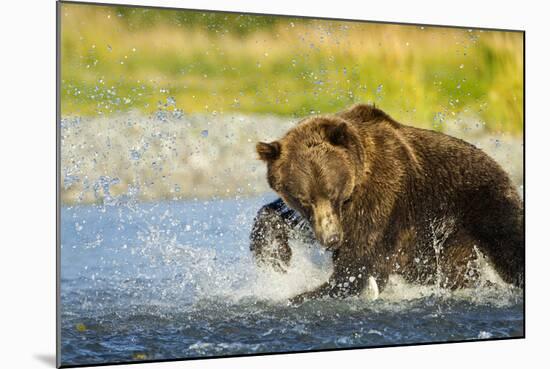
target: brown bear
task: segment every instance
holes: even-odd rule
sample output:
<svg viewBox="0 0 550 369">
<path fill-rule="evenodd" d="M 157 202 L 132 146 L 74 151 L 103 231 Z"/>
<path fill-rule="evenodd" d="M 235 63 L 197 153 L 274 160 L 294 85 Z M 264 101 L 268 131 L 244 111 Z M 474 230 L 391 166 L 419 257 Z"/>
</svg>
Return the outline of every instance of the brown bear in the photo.
<svg viewBox="0 0 550 369">
<path fill-rule="evenodd" d="M 292 232 L 303 233 L 306 239 L 314 239 L 332 252 L 334 272 L 327 282 L 290 300 L 295 303 L 324 296 L 343 297 L 359 294 L 365 287 L 369 276 L 374 277 L 379 289 L 383 289 L 390 274 L 402 274 L 408 281 L 429 284 L 437 283 L 452 289 L 470 286 L 479 276 L 472 266 L 478 250 L 485 256 L 504 281 L 522 287 L 524 276 L 524 221 L 523 204 L 510 178 L 494 160 L 473 145 L 441 133 L 400 124 L 374 106 L 360 104 L 338 114 L 306 118 L 278 141 L 256 144 L 259 156 L 267 165 L 267 181 L 280 199 L 259 209 L 251 234 L 251 249 L 259 261 L 271 260 L 282 271 L 292 257 L 288 241 Z"/>
</svg>

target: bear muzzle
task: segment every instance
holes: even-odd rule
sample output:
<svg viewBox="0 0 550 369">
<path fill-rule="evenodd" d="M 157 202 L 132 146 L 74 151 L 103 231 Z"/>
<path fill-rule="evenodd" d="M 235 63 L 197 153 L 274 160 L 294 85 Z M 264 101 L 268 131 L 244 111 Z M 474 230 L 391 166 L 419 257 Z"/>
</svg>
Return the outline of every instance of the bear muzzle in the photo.
<svg viewBox="0 0 550 369">
<path fill-rule="evenodd" d="M 341 244 L 343 237 L 342 229 L 338 218 L 329 201 L 322 201 L 313 206 L 314 218 L 314 229 L 315 235 L 318 241 L 329 250 L 335 250 Z"/>
</svg>

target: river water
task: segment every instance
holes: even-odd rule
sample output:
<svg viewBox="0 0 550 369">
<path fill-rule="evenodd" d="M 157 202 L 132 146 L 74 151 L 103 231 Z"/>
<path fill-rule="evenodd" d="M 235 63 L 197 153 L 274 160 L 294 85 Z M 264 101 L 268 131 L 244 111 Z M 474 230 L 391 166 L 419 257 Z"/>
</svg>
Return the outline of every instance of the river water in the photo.
<svg viewBox="0 0 550 369">
<path fill-rule="evenodd" d="M 433 287 L 406 284 L 395 275 L 389 285 L 375 301 L 366 297 L 308 302 L 298 307 L 287 306 L 287 299 L 302 291 L 313 288 L 327 279 L 331 271 L 330 255 L 314 247 L 293 243 L 294 256 L 289 271 L 284 275 L 257 267 L 248 248 L 248 237 L 253 217 L 260 206 L 274 197 L 268 195 L 250 198 L 203 201 L 174 201 L 145 203 L 122 197 L 108 205 L 62 206 L 61 229 L 61 364 L 70 365 L 281 352 L 499 338 L 523 336 L 523 292 L 499 282 L 487 266 L 484 275 L 495 283 L 474 289 L 452 292 Z"/>
</svg>

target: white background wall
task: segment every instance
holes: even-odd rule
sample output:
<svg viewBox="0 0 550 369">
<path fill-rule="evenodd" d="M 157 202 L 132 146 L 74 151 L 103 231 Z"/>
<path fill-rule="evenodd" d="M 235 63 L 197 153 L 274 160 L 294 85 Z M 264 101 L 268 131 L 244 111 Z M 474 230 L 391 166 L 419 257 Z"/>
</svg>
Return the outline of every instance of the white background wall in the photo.
<svg viewBox="0 0 550 369">
<path fill-rule="evenodd" d="M 387 0 L 374 2 L 346 0 L 330 1 L 279 0 L 270 2 L 254 0 L 180 0 L 146 1 L 132 0 L 132 4 L 152 5 L 311 16 L 523 29 L 527 31 L 526 123 L 527 127 L 526 199 L 527 213 L 527 339 L 505 341 L 332 352 L 328 353 L 288 355 L 141 365 L 139 368 L 286 368 L 295 367 L 342 368 L 351 366 L 393 368 L 458 368 L 471 367 L 512 368 L 547 365 L 547 343 L 550 338 L 548 286 L 550 266 L 548 226 L 548 174 L 550 122 L 548 118 L 549 52 L 548 40 L 550 23 L 542 1 L 406 1 Z M 55 5 L 53 0 L 12 1 L 3 3 L 0 12 L 0 92 L 1 96 L 0 133 L 0 274 L 0 366 L 6 368 L 53 367 L 55 350 Z"/>
</svg>

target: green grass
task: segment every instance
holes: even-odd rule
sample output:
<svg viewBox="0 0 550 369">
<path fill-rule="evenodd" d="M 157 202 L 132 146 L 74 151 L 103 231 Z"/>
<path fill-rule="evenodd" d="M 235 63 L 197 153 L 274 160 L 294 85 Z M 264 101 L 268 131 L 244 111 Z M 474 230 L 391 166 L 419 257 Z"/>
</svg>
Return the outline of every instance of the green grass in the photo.
<svg viewBox="0 0 550 369">
<path fill-rule="evenodd" d="M 362 23 L 320 21 L 254 16 L 245 16 L 184 11 L 165 11 L 63 4 L 62 9 L 62 77 L 61 92 L 62 114 L 90 116 L 134 110 L 150 113 L 172 100 L 169 109 L 180 109 L 187 113 L 201 112 L 274 114 L 295 117 L 316 113 L 329 113 L 342 109 L 355 102 L 374 102 L 400 121 L 437 129 L 441 117 L 452 119 L 463 116 L 482 120 L 488 129 L 498 132 L 521 133 L 523 125 L 523 42 L 521 33 L 489 32 Z"/>
</svg>

